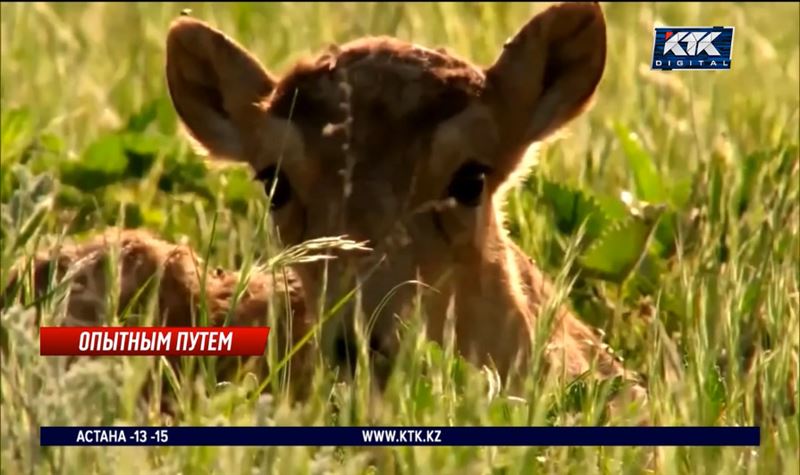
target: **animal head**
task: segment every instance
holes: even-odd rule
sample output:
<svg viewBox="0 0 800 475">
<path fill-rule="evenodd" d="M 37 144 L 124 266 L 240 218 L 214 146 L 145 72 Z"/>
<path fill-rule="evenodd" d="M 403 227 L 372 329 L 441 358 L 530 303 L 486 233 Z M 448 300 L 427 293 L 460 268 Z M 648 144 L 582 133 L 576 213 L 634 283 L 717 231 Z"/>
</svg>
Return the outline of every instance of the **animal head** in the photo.
<svg viewBox="0 0 800 475">
<path fill-rule="evenodd" d="M 597 3 L 556 5 L 535 16 L 501 48 L 496 61 L 485 69 L 445 52 L 386 37 L 360 39 L 325 51 L 315 58 L 301 61 L 281 77 L 269 73 L 251 54 L 226 35 L 197 20 L 184 17 L 173 22 L 167 40 L 167 80 L 174 106 L 187 130 L 215 157 L 249 163 L 271 197 L 271 217 L 284 244 L 295 244 L 312 238 L 343 235 L 367 243 L 372 252 L 340 253 L 335 260 L 296 267 L 312 309 L 321 301 L 329 306 L 358 284 L 360 310 L 372 320 L 370 346 L 377 351 L 391 351 L 396 331 L 396 318 L 414 302 L 417 289 L 403 282 L 424 282 L 435 289 L 427 302 L 443 311 L 462 292 L 489 292 L 505 285 L 504 278 L 475 287 L 498 276 L 483 270 L 505 257 L 506 243 L 497 209 L 503 191 L 521 169 L 525 150 L 574 118 L 584 109 L 602 77 L 606 53 L 606 32 L 603 14 Z M 352 324 L 346 312 L 322 332 L 327 353 L 343 358 L 342 341 Z"/>
</svg>

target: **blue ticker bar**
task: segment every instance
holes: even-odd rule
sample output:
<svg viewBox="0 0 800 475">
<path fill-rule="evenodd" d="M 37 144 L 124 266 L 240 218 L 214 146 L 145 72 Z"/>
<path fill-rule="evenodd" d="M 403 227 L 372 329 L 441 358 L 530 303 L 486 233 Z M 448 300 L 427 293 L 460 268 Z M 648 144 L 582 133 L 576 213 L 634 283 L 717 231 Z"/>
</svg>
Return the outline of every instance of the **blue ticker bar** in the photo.
<svg viewBox="0 0 800 475">
<path fill-rule="evenodd" d="M 758 446 L 760 442 L 760 427 L 487 427 L 304 427 L 300 426 L 222 427 L 77 427 L 51 426 L 40 428 L 40 445 L 45 446 L 141 446 L 145 445 L 164 446 Z"/>
</svg>

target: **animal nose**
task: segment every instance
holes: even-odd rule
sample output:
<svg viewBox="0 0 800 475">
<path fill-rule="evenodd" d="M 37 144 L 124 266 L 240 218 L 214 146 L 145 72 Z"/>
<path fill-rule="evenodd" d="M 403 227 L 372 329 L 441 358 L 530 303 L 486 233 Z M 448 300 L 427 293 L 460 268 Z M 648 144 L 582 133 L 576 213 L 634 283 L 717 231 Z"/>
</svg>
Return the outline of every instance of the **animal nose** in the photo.
<svg viewBox="0 0 800 475">
<path fill-rule="evenodd" d="M 387 193 L 386 188 L 375 183 L 366 184 L 360 180 L 346 206 L 346 214 L 345 226 L 347 235 L 352 239 L 359 242 L 366 241 L 372 246 L 376 245 L 375 241 L 379 241 L 396 215 L 397 207 L 396 200 L 391 193 Z"/>
<path fill-rule="evenodd" d="M 337 335 L 334 339 L 333 346 L 333 361 L 335 365 L 345 368 L 352 377 L 354 375 L 356 363 L 360 349 L 358 340 L 353 333 L 351 328 L 340 328 Z M 366 337 L 368 344 L 368 354 L 371 359 L 387 359 L 389 356 L 386 346 L 377 335 L 370 335 Z"/>
<path fill-rule="evenodd" d="M 356 360 L 358 355 L 355 339 L 346 335 L 346 332 L 343 331 L 335 338 L 333 350 L 334 352 L 333 356 L 334 364 L 337 366 L 346 368 L 352 376 L 354 373 Z"/>
</svg>

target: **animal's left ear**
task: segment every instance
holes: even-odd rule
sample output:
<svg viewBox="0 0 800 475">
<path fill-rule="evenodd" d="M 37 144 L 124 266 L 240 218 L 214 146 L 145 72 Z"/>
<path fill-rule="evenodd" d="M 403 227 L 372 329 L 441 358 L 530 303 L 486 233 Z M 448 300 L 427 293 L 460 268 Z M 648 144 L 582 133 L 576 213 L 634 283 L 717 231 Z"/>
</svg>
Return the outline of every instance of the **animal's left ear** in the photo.
<svg viewBox="0 0 800 475">
<path fill-rule="evenodd" d="M 503 141 L 518 150 L 548 135 L 579 114 L 592 96 L 603 74 L 606 56 L 606 27 L 601 7 L 596 3 L 564 3 L 550 8 L 534 17 L 507 43 L 495 63 L 486 70 L 486 102 L 495 114 Z M 507 168 L 507 172 L 512 171 L 516 164 L 497 164 L 499 168 Z"/>
<path fill-rule="evenodd" d="M 177 112 L 189 131 L 205 148 L 218 157 L 236 160 L 245 160 L 244 145 L 260 113 L 259 104 L 274 88 L 275 80 L 249 52 L 221 32 L 196 19 L 182 17 L 172 23 L 167 36 L 166 78 L 171 98 Z"/>
</svg>

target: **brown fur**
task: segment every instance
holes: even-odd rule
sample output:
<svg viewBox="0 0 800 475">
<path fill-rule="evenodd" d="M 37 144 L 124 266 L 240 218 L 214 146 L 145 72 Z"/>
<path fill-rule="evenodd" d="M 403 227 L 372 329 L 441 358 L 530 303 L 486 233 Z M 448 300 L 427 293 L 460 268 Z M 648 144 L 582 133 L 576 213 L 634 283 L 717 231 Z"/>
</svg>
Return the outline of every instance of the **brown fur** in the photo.
<svg viewBox="0 0 800 475">
<path fill-rule="evenodd" d="M 198 326 L 198 309 L 204 293 L 209 326 L 222 326 L 232 306 L 240 274 L 220 269 L 210 269 L 203 282 L 204 265 L 191 248 L 166 242 L 142 230 L 110 229 L 104 233 L 80 244 L 67 244 L 50 253 L 39 253 L 32 262 L 34 298 L 41 299 L 52 289 L 51 283 L 67 282 L 69 287 L 64 326 L 88 326 L 110 324 L 112 319 L 107 310 L 108 294 L 113 291 L 119 295 L 117 315 L 131 307 L 125 325 L 144 325 L 151 323 L 140 320 L 141 310 L 149 299 L 148 287 L 157 289 L 157 326 Z M 286 333 L 291 332 L 290 340 L 297 343 L 313 326 L 305 309 L 301 287 L 291 272 L 275 276 L 252 272 L 233 310 L 228 326 L 265 326 L 270 304 L 277 299 L 293 318 L 278 318 L 281 325 L 273 330 L 269 340 L 282 349 L 286 348 Z M 313 362 L 309 345 L 298 352 L 293 369 L 298 376 L 308 370 Z M 219 358 L 220 377 L 229 378 L 237 367 L 235 358 Z M 268 369 L 261 357 L 246 361 L 244 368 L 258 372 L 263 377 Z M 10 291 L 26 278 L 21 262 L 5 291 Z M 108 262 L 117 262 L 116 279 L 110 280 Z M 206 292 L 200 292 L 204 283 Z M 178 358 L 171 358 L 173 364 Z"/>
<path fill-rule="evenodd" d="M 570 3 L 552 7 L 530 20 L 503 48 L 494 64 L 484 69 L 442 51 L 434 51 L 391 38 L 365 38 L 342 45 L 299 64 L 281 79 L 271 74 L 249 53 L 222 33 L 197 20 L 183 17 L 172 24 L 167 39 L 166 76 L 173 103 L 186 128 L 214 157 L 248 162 L 261 178 L 272 167 L 280 167 L 279 180 L 291 190 L 290 200 L 271 214 L 285 244 L 295 244 L 310 238 L 343 234 L 370 243 L 371 254 L 338 252 L 335 260 L 294 267 L 303 288 L 306 309 L 315 309 L 321 300 L 328 307 L 358 282 L 361 290 L 360 307 L 353 304 L 323 328 L 322 350 L 336 362 L 342 363 L 341 342 L 352 338 L 356 310 L 373 319 L 369 331 L 371 351 L 392 356 L 397 346 L 397 319 L 406 315 L 419 288 L 403 282 L 421 281 L 436 291 L 422 293 L 429 337 L 441 342 L 445 337 L 445 316 L 454 313 L 456 348 L 473 363 L 491 365 L 513 386 L 530 367 L 532 337 L 542 312 L 555 293 L 543 274 L 505 234 L 499 209 L 515 177 L 525 172 L 524 153 L 528 146 L 563 126 L 585 109 L 603 74 L 606 51 L 605 22 L 598 4 Z M 592 370 L 601 377 L 631 376 L 605 349 L 599 337 L 564 306 L 560 306 L 549 330 L 545 366 L 573 378 Z M 487 172 L 476 204 L 462 204 L 447 194 L 460 169 L 474 163 Z M 642 398 L 644 390 L 636 385 L 633 397 Z M 180 305 L 194 301 L 183 297 Z M 325 272 L 328 284 L 323 293 Z"/>
<path fill-rule="evenodd" d="M 180 19 L 172 25 L 167 42 L 167 77 L 173 102 L 192 135 L 217 157 L 250 162 L 259 177 L 272 166 L 280 166 L 294 196 L 272 215 L 283 239 L 292 244 L 314 237 L 345 234 L 356 240 L 367 240 L 374 249 L 370 255 L 339 254 L 334 262 L 296 267 L 310 309 L 320 300 L 329 305 L 359 282 L 362 306 L 345 309 L 341 318 L 323 329 L 323 350 L 335 360 L 348 356 L 340 354 L 341 341 L 351 339 L 354 309 L 369 317 L 381 305 L 369 333 L 371 350 L 391 356 L 397 343 L 395 317 L 405 314 L 416 290 L 411 286 L 397 287 L 401 283 L 418 279 L 437 290 L 424 295 L 429 337 L 441 342 L 445 337 L 445 315 L 454 312 L 457 350 L 476 364 L 489 364 L 512 382 L 530 366 L 530 345 L 537 319 L 554 293 L 546 278 L 504 233 L 499 209 L 505 191 L 526 168 L 522 162 L 526 148 L 564 125 L 586 108 L 602 75 L 606 56 L 604 18 L 598 4 L 572 4 L 554 6 L 532 19 L 505 46 L 493 65 L 484 69 L 449 54 L 386 37 L 358 39 L 301 62 L 281 78 L 268 73 L 247 51 L 223 34 L 194 19 Z M 598 375 L 632 377 L 606 350 L 597 335 L 563 306 L 556 312 L 544 363 L 572 378 L 593 369 Z M 456 205 L 443 199 L 456 170 L 472 161 L 487 169 L 485 190 L 478 207 Z M 220 124 L 221 133 L 209 132 L 205 124 Z M 328 285 L 324 295 L 320 286 L 327 271 Z M 391 290 L 396 292 L 388 303 L 382 300 Z M 641 387 L 635 387 L 636 397 L 644 395 Z M 193 72 L 208 71 L 201 78 Z"/>
</svg>

